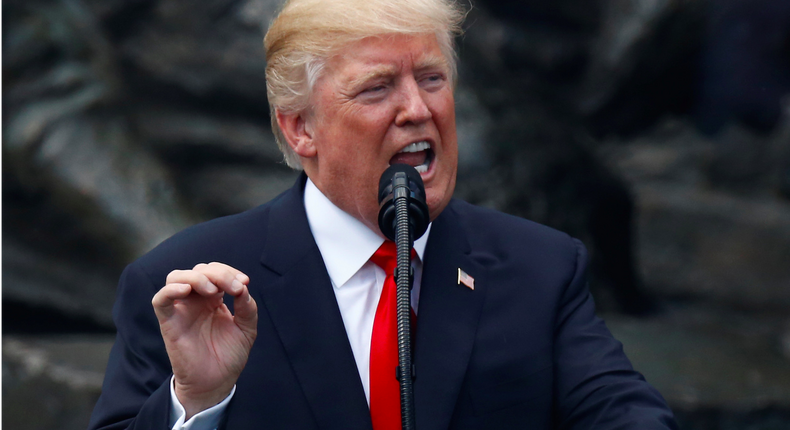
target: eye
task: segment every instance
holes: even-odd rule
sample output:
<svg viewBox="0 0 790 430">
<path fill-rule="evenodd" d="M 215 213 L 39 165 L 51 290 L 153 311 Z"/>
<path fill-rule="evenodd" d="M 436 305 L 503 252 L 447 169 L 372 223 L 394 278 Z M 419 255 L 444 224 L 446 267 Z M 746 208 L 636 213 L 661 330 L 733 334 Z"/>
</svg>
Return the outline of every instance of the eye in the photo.
<svg viewBox="0 0 790 430">
<path fill-rule="evenodd" d="M 380 101 L 385 99 L 387 94 L 390 87 L 388 83 L 384 82 L 385 83 L 374 83 L 364 88 L 358 93 L 356 97 L 360 100 L 366 103 L 370 103 Z"/>
<path fill-rule="evenodd" d="M 386 89 L 386 86 L 382 84 L 379 84 L 365 89 L 364 91 L 363 89 L 363 93 L 375 93 L 383 91 Z"/>
<path fill-rule="evenodd" d="M 446 77 L 440 73 L 433 73 L 427 75 L 420 79 L 420 85 L 428 90 L 441 88 L 446 81 Z"/>
</svg>

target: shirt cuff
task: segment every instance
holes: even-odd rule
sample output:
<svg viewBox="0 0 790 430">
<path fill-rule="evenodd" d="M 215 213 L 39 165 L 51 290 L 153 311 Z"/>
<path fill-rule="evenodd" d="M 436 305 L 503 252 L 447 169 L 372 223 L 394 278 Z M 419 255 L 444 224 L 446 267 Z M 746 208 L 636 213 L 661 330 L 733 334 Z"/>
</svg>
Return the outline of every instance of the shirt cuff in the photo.
<svg viewBox="0 0 790 430">
<path fill-rule="evenodd" d="M 216 430 L 219 424 L 222 419 L 227 406 L 235 392 L 236 386 L 234 385 L 229 395 L 220 403 L 196 414 L 185 422 L 186 412 L 183 406 L 178 399 L 175 393 L 174 376 L 172 376 L 170 384 L 171 401 L 170 426 L 171 430 Z"/>
</svg>

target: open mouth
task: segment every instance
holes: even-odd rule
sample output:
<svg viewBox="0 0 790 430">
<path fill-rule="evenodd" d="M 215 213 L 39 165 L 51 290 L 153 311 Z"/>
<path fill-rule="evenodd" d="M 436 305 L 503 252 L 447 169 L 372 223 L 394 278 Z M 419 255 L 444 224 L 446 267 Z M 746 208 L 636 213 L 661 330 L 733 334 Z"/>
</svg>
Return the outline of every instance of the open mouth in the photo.
<svg viewBox="0 0 790 430">
<path fill-rule="evenodd" d="M 429 169 L 430 165 L 434 158 L 434 154 L 428 141 L 420 141 L 411 144 L 404 148 L 391 158 L 390 165 L 395 164 L 406 164 L 412 166 L 420 173 L 426 173 Z"/>
</svg>

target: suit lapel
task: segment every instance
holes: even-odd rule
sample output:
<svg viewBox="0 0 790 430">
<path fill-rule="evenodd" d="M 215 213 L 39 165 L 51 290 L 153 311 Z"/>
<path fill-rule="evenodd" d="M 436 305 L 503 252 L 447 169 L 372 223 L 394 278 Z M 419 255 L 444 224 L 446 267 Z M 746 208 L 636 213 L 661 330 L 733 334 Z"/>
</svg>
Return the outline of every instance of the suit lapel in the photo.
<svg viewBox="0 0 790 430">
<path fill-rule="evenodd" d="M 303 205 L 303 191 L 306 178 L 304 174 L 292 190 L 273 203 L 269 219 L 267 235 L 261 262 L 268 269 L 261 293 L 261 300 L 276 329 L 319 428 L 371 429 L 371 421 L 363 389 L 329 277 L 319 251 L 310 231 Z"/>
<path fill-rule="evenodd" d="M 486 285 L 481 268 L 470 256 L 471 251 L 457 213 L 450 204 L 433 223 L 425 254 L 424 269 L 422 277 L 416 337 L 414 351 L 414 362 L 416 377 L 414 384 L 416 427 L 422 429 L 444 429 L 448 428 L 470 357 L 485 294 Z M 459 267 L 476 279 L 474 291 L 458 283 L 458 271 Z"/>
</svg>

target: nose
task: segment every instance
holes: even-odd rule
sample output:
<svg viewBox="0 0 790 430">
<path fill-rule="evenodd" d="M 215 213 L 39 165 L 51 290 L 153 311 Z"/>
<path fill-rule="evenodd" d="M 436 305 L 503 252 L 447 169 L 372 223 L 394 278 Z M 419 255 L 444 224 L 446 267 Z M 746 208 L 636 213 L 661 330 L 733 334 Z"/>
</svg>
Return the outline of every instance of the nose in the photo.
<svg viewBox="0 0 790 430">
<path fill-rule="evenodd" d="M 425 100 L 425 95 L 414 78 L 403 80 L 401 91 L 401 101 L 398 114 L 396 117 L 396 125 L 403 126 L 411 124 L 417 125 L 429 120 L 432 116 L 431 112 Z"/>
</svg>

